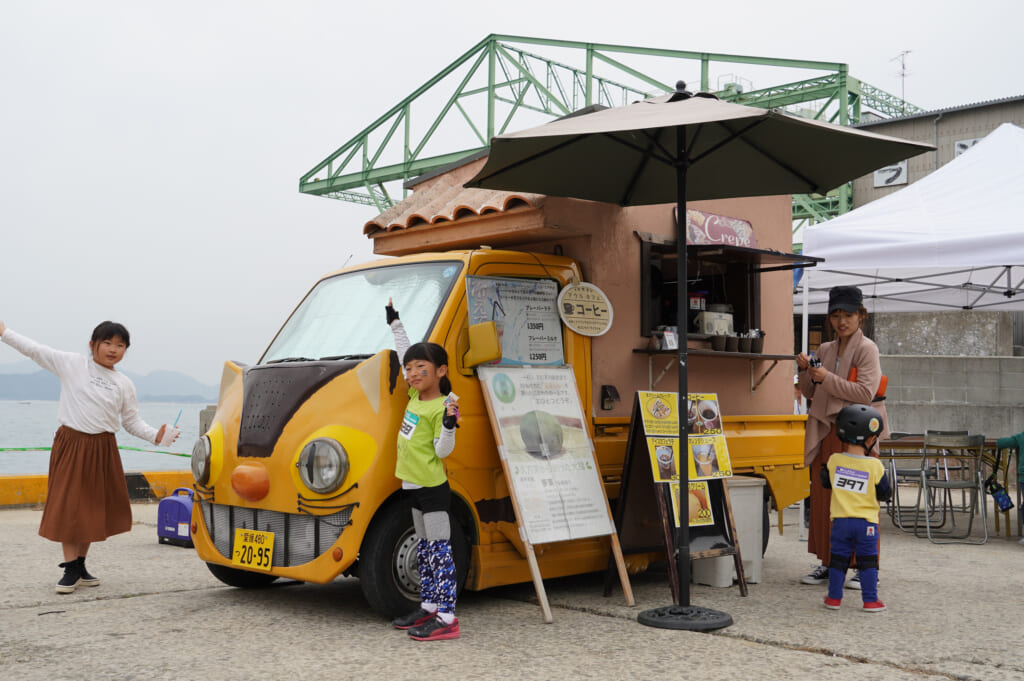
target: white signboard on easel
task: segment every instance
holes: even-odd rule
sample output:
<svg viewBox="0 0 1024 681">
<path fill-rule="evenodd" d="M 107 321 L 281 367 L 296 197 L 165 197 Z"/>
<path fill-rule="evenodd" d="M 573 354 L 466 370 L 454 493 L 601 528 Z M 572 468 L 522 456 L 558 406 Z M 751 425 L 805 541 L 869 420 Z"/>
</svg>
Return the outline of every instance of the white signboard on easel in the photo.
<svg viewBox="0 0 1024 681">
<path fill-rule="evenodd" d="M 609 534 L 614 531 L 581 408 L 571 366 L 560 367 L 480 368 L 479 372 L 501 439 L 500 451 L 514 485 L 522 513 L 523 527 L 527 540 L 534 544 L 562 541 Z"/>
<path fill-rule="evenodd" d="M 570 366 L 546 367 L 477 367 L 518 523 L 527 552 L 527 557 L 546 621 L 552 621 L 532 545 L 609 535 L 628 605 L 633 599 L 617 537 L 584 418 L 573 371 Z"/>
</svg>

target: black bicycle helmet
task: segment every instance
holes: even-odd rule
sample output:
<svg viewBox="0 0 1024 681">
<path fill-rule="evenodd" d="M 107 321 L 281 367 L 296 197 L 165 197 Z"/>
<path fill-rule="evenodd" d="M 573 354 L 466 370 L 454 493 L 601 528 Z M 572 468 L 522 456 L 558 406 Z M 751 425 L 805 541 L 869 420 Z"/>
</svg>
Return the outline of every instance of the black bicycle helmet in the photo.
<svg viewBox="0 0 1024 681">
<path fill-rule="evenodd" d="M 859 404 L 855 404 L 843 408 L 837 415 L 836 424 L 838 438 L 844 442 L 863 446 L 872 436 L 876 437 L 881 433 L 883 425 L 881 413 L 870 406 Z"/>
</svg>

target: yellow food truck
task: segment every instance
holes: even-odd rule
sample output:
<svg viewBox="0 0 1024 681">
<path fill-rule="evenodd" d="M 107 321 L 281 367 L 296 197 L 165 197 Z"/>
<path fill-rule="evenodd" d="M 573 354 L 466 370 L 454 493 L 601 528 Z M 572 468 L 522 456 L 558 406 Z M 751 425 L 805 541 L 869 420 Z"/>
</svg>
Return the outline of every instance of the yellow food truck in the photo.
<svg viewBox="0 0 1024 681">
<path fill-rule="evenodd" d="M 604 486 L 613 508 L 618 494 L 634 396 L 638 390 L 675 390 L 675 351 L 661 348 L 666 328 L 691 329 L 695 320 L 673 320 L 674 219 L 670 205 L 624 209 L 582 201 L 489 191 L 483 203 L 438 199 L 438 194 L 465 195 L 458 173 L 448 186 L 427 186 L 365 228 L 383 259 L 330 273 L 319 280 L 290 315 L 255 365 L 226 362 L 215 416 L 193 450 L 194 499 L 192 533 L 197 554 L 222 583 L 254 588 L 284 578 L 324 584 L 341 575 L 357 575 L 369 605 L 387 616 L 407 611 L 418 599 L 416 536 L 395 475 L 396 437 L 409 395 L 383 310 L 392 298 L 412 341 L 433 341 L 447 349 L 452 390 L 459 396 L 461 415 L 454 452 L 445 460 L 452 491 L 453 543 L 460 585 L 475 590 L 531 580 L 531 575 L 476 371 L 478 366 L 500 360 L 511 342 L 511 305 L 474 302 L 473 286 L 544 284 L 536 295 L 551 297 L 573 282 L 592 282 L 606 294 L 614 309 L 614 324 L 600 337 L 583 336 L 556 320 L 527 321 L 547 350 L 529 353 L 524 363 L 571 365 Z M 718 394 L 733 471 L 767 479 L 765 521 L 769 502 L 781 509 L 805 497 L 809 485 L 801 451 L 805 417 L 792 415 L 792 267 L 807 263 L 785 252 L 790 229 L 788 196 L 700 203 L 691 218 L 700 222 L 725 216 L 734 221 L 732 237 L 710 228 L 703 239 L 720 237 L 723 243 L 696 243 L 690 250 L 691 289 L 706 291 L 706 300 L 730 305 L 736 329 L 761 328 L 766 346 L 758 354 L 712 350 L 708 333 L 679 333 L 690 348 L 690 391 Z M 609 564 L 609 536 L 535 546 L 540 573 L 547 578 L 604 570 Z M 644 569 L 652 555 L 626 556 L 631 570 Z M 758 239 L 736 242 L 746 228 Z M 443 219 L 424 220 L 431 209 Z"/>
</svg>

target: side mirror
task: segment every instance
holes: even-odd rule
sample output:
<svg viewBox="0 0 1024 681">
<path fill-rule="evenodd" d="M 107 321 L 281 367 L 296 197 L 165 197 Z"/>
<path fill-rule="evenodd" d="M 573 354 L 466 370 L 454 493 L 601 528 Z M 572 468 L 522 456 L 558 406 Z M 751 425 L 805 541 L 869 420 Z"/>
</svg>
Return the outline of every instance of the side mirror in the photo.
<svg viewBox="0 0 1024 681">
<path fill-rule="evenodd" d="M 489 362 L 500 359 L 502 355 L 496 324 L 493 320 L 484 323 L 474 324 L 468 327 L 468 333 L 465 337 L 465 345 L 459 348 L 461 353 L 463 365 L 467 368 L 474 367 Z"/>
</svg>

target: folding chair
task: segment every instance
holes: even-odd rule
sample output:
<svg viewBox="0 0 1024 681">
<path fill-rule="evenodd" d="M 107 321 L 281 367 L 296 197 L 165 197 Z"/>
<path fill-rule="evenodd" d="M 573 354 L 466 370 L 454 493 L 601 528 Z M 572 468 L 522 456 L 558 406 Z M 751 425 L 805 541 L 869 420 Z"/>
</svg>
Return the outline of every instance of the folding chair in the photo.
<svg viewBox="0 0 1024 681">
<path fill-rule="evenodd" d="M 920 487 L 918 497 L 918 510 L 915 516 L 915 536 L 926 536 L 933 543 L 959 543 L 982 544 L 988 540 L 987 511 L 984 495 L 982 463 L 984 450 L 984 436 L 926 430 L 920 465 Z M 931 459 L 943 463 L 949 462 L 963 467 L 964 475 L 962 479 L 935 478 L 930 473 Z M 952 503 L 951 490 L 963 490 L 969 502 L 965 509 L 957 510 Z M 981 507 L 983 536 L 980 540 L 971 538 L 974 517 Z M 959 513 L 967 515 L 967 526 L 958 530 L 955 516 Z M 945 528 L 947 513 L 950 526 Z"/>
<path fill-rule="evenodd" d="M 888 471 L 893 491 L 891 498 L 886 503 L 888 513 L 894 525 L 904 531 L 910 532 L 913 528 L 909 523 L 908 517 L 917 512 L 917 504 L 909 505 L 902 504 L 900 500 L 900 484 L 912 483 L 918 485 L 920 478 L 920 467 L 916 464 L 912 467 L 906 467 L 911 460 L 905 456 L 897 457 L 894 449 L 889 452 Z M 890 434 L 890 440 L 924 437 L 921 433 L 914 433 L 894 432 Z M 905 463 L 901 465 L 897 465 L 897 459 L 902 459 Z M 881 458 L 886 458 L 883 452 Z M 937 468 L 933 473 L 937 475 Z"/>
</svg>

